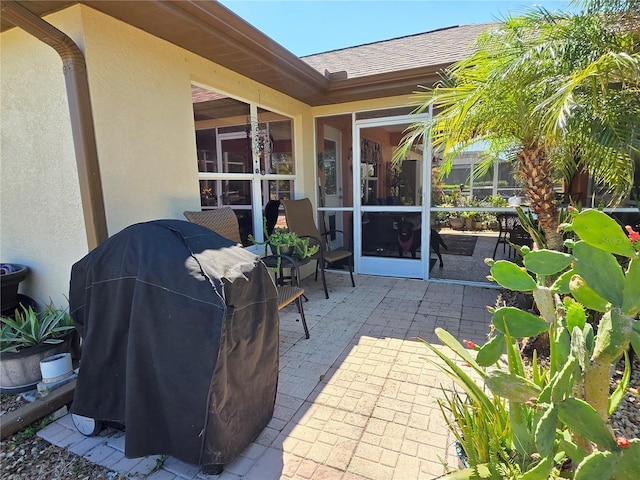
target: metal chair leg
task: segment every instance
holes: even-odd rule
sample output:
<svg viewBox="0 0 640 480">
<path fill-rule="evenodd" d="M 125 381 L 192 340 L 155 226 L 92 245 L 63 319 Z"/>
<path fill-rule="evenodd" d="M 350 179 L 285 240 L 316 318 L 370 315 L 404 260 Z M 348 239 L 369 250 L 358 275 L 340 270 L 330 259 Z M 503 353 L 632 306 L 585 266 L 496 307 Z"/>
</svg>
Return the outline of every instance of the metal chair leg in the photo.
<svg viewBox="0 0 640 480">
<path fill-rule="evenodd" d="M 353 287 L 355 287 L 355 284 L 353 276 L 353 258 L 351 255 L 349 258 L 349 270 L 352 286 Z"/>
<path fill-rule="evenodd" d="M 303 307 L 302 300 L 301 301 L 302 296 L 301 296 L 296 299 L 296 304 L 301 317 L 301 321 L 304 329 L 305 334 L 305 338 L 308 339 L 310 338 L 309 331 L 307 325 Z"/>
<path fill-rule="evenodd" d="M 321 270 L 321 274 L 323 285 L 324 290 L 326 299 L 330 298 L 329 297 L 326 281 L 325 276 L 325 266 L 323 265 L 320 270 Z"/>
</svg>

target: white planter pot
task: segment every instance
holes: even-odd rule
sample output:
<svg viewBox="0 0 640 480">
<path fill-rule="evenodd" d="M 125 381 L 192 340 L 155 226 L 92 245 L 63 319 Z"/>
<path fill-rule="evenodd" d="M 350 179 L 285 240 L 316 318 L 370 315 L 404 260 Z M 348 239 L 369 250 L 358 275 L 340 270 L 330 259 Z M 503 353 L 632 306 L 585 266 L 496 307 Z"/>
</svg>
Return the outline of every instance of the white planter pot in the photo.
<svg viewBox="0 0 640 480">
<path fill-rule="evenodd" d="M 52 355 L 42 359 L 40 362 L 40 367 L 43 383 L 51 383 L 59 381 L 69 376 L 73 373 L 72 361 L 70 353 L 59 353 L 61 354 Z"/>
</svg>

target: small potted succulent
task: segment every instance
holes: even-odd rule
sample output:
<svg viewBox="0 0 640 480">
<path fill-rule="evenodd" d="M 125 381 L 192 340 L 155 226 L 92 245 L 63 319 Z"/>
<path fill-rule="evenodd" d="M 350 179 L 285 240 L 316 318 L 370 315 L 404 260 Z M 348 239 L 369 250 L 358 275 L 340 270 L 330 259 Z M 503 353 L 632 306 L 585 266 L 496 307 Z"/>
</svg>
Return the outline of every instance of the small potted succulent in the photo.
<svg viewBox="0 0 640 480">
<path fill-rule="evenodd" d="M 303 259 L 313 255 L 318 252 L 320 246 L 314 245 L 309 245 L 309 238 L 299 238 L 294 232 L 289 232 L 286 228 L 280 227 L 276 227 L 271 234 L 268 234 L 266 226 L 266 218 L 264 224 L 264 230 L 265 242 L 259 242 L 251 235 L 249 235 L 249 240 L 256 244 L 261 244 L 268 245 L 274 255 L 279 255 L 296 256 Z"/>
<path fill-rule="evenodd" d="M 0 392 L 5 393 L 17 393 L 33 389 L 41 379 L 40 362 L 45 357 L 70 351 L 75 332 L 72 319 L 65 308 L 56 307 L 51 301 L 42 312 L 38 312 L 31 306 L 20 305 L 15 311 L 14 316 L 0 316 Z"/>
<path fill-rule="evenodd" d="M 262 242 L 257 241 L 251 234 L 248 239 L 255 244 L 265 245 L 265 263 L 275 271 L 280 271 L 283 265 L 281 256 L 289 257 L 289 259 L 285 259 L 284 265 L 287 265 L 296 258 L 300 260 L 310 257 L 317 253 L 319 249 L 318 245 L 309 246 L 309 238 L 299 238 L 295 232 L 289 232 L 286 228 L 280 227 L 275 227 L 270 235 L 268 232 L 266 224 L 266 218 L 263 223 L 265 240 Z M 271 251 L 272 256 L 268 256 L 267 245 Z"/>
</svg>

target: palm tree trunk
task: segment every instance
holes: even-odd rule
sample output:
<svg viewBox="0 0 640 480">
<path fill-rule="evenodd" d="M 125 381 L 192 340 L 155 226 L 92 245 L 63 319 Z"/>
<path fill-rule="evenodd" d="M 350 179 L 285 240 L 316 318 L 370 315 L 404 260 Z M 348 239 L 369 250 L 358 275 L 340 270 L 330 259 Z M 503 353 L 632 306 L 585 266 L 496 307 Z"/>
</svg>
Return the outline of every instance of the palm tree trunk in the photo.
<svg viewBox="0 0 640 480">
<path fill-rule="evenodd" d="M 525 190 L 531 200 L 531 208 L 536 215 L 546 237 L 546 248 L 561 251 L 563 247 L 563 236 L 558 230 L 558 211 L 555 199 L 554 185 L 551 174 L 551 163 L 547 155 L 543 144 L 535 143 L 523 149 L 517 156 L 520 168 L 520 172 L 525 183 Z"/>
</svg>

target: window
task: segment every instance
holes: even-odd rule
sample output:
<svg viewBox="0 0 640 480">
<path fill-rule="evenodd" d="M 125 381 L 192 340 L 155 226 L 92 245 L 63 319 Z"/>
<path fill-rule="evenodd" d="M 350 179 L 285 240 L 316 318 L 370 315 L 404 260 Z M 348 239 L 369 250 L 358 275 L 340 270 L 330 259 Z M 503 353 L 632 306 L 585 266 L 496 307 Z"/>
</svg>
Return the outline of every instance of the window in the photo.
<svg viewBox="0 0 640 480">
<path fill-rule="evenodd" d="M 201 209 L 209 209 L 230 206 L 238 216 L 243 244 L 249 245 L 248 235 L 253 234 L 258 239 L 262 238 L 262 212 L 268 201 L 292 197 L 295 178 L 295 164 L 292 120 L 288 117 L 226 96 L 198 86 L 192 86 L 192 95 L 196 133 L 196 143 Z"/>
</svg>

